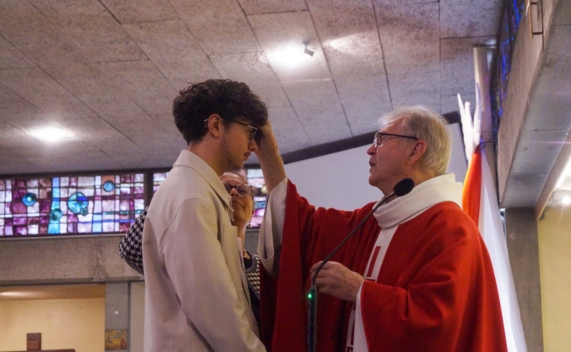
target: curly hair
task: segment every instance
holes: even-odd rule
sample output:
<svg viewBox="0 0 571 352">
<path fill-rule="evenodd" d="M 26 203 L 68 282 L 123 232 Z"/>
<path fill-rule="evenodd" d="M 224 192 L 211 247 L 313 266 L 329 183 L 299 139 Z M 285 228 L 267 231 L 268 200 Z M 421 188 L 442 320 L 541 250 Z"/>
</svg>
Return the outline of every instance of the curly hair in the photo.
<svg viewBox="0 0 571 352">
<path fill-rule="evenodd" d="M 439 114 L 423 106 L 417 105 L 418 106 L 402 107 L 382 117 L 380 121 L 381 128 L 391 122 L 398 119 L 403 119 L 403 124 L 400 133 L 416 137 L 426 142 L 426 151 L 420 160 L 420 164 L 427 169 L 433 172 L 436 177 L 445 173 L 450 160 L 452 140 L 449 132 L 447 128 L 448 122 Z"/>
<path fill-rule="evenodd" d="M 262 126 L 267 123 L 268 111 L 265 104 L 245 83 L 224 79 L 211 79 L 200 83 L 191 84 L 176 97 L 173 102 L 173 114 L 176 125 L 186 141 L 188 143 L 201 141 L 207 130 L 204 120 L 213 114 L 218 114 L 223 120 L 225 126 L 231 123 L 231 120 L 235 120 L 256 126 Z"/>
</svg>

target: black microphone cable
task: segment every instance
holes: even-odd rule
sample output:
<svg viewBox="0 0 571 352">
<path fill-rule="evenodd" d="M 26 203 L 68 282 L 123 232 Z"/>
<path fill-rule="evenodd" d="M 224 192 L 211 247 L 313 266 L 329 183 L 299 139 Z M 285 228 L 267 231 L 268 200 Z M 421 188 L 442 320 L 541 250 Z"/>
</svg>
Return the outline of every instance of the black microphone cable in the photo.
<svg viewBox="0 0 571 352">
<path fill-rule="evenodd" d="M 394 197 L 399 197 L 408 194 L 414 187 L 414 181 L 408 177 L 398 182 L 395 186 L 392 193 L 387 196 L 382 198 L 372 209 L 369 213 L 345 238 L 320 264 L 312 276 L 311 281 L 310 289 L 308 293 L 309 304 L 308 313 L 308 348 L 309 352 L 314 352 L 316 345 L 316 336 L 317 328 L 316 324 L 317 312 L 317 290 L 315 284 L 316 277 L 324 265 L 347 241 L 362 224 L 375 212 L 377 208 L 384 204 Z"/>
</svg>

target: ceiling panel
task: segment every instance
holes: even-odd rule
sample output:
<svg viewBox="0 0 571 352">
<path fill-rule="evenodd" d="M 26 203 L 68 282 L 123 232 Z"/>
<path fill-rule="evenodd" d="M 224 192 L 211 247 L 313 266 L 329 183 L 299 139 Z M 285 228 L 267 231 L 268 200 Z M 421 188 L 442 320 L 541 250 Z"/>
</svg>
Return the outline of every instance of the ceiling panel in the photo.
<svg viewBox="0 0 571 352">
<path fill-rule="evenodd" d="M 184 22 L 179 20 L 175 21 L 147 22 L 124 25 L 124 27 L 163 74 L 177 90 L 181 89 L 187 86 L 189 82 L 197 82 L 212 78 L 220 78 L 204 52 L 197 43 L 193 35 L 189 31 Z"/>
<path fill-rule="evenodd" d="M 407 72 L 416 67 L 422 67 L 430 72 L 439 70 L 439 12 L 438 1 L 429 3 L 409 3 L 405 5 L 399 3 L 383 4 L 376 4 L 377 21 L 385 60 L 386 71 L 390 74 Z"/>
<path fill-rule="evenodd" d="M 114 125 L 124 136 L 135 143 L 139 151 L 144 152 L 154 149 L 154 145 L 149 144 L 148 141 L 156 140 L 161 141 L 170 139 L 167 131 L 164 130 L 157 125 L 155 120 L 152 119 L 144 113 L 137 118 L 137 121 L 122 121 Z"/>
<path fill-rule="evenodd" d="M 116 87 L 123 87 L 123 92 L 127 94 L 132 100 L 148 114 L 163 114 L 170 113 L 172 109 L 172 101 L 178 92 L 151 61 L 146 60 L 140 61 L 131 61 L 109 62 L 97 64 L 96 66 L 109 77 Z"/>
<path fill-rule="evenodd" d="M 17 49 L 7 41 L 4 38 L 0 37 L 0 70 L 5 69 L 22 68 L 31 67 L 35 67 L 35 64 L 26 57 Z"/>
<path fill-rule="evenodd" d="M 20 126 L 24 124 L 40 120 L 43 115 L 43 113 L 27 100 L 18 95 L 7 87 L 0 85 L 0 102 L 1 120 L 8 123 L 13 126 Z"/>
<path fill-rule="evenodd" d="M 420 68 L 415 68 L 408 72 L 389 74 L 391 94 L 392 101 L 395 108 L 412 105 L 424 105 L 432 108 L 437 111 L 439 110 L 440 96 L 440 92 L 439 81 L 440 71 L 430 71 Z M 412 101 L 410 99 L 411 96 L 418 97 Z"/>
<path fill-rule="evenodd" d="M 155 114 L 150 116 L 157 124 L 159 126 L 168 133 L 171 137 L 171 139 L 166 139 L 160 142 L 170 143 L 174 142 L 179 143 L 181 148 L 187 144 L 180 144 L 181 143 L 186 143 L 180 132 L 176 126 L 174 122 L 174 118 L 171 112 L 167 114 Z"/>
<path fill-rule="evenodd" d="M 240 5 L 247 15 L 254 14 L 273 13 L 278 12 L 294 12 L 307 10 L 306 1 L 302 0 L 239 0 Z"/>
<path fill-rule="evenodd" d="M 504 5 L 503 1 L 479 0 L 439 0 L 440 14 L 440 38 L 474 37 L 496 35 L 499 31 L 499 27 L 500 19 L 503 13 Z"/>
<path fill-rule="evenodd" d="M 71 62 L 83 60 L 83 56 L 82 52 L 46 18 L 34 7 L 27 1 L 5 1 L 0 2 L 0 32 L 2 36 L 13 45 L 29 59 L 42 68 L 53 67 L 65 67 Z"/>
<path fill-rule="evenodd" d="M 131 152 L 135 152 L 138 148 L 135 142 L 126 137 L 113 126 L 106 121 L 100 118 L 91 118 L 83 121 L 71 120 L 66 122 L 66 126 L 80 139 L 90 144 L 95 146 L 109 156 L 116 154 Z"/>
<path fill-rule="evenodd" d="M 475 95 L 474 70 L 474 59 L 473 48 L 476 46 L 484 46 L 495 39 L 491 37 L 475 37 L 473 38 L 459 38 L 443 39 L 441 42 L 441 57 L 440 61 L 441 67 L 441 80 L 442 94 L 447 95 L 452 95 L 457 93 Z"/>
<path fill-rule="evenodd" d="M 247 52 L 249 53 L 210 55 L 211 61 L 222 77 L 244 82 L 249 85 L 252 90 L 258 94 L 268 107 L 290 107 L 291 105 L 275 73 L 272 69 L 268 61 L 263 52 Z"/>
<path fill-rule="evenodd" d="M 315 23 L 321 41 L 325 44 L 330 41 L 335 41 L 340 40 L 342 45 L 353 45 L 359 47 L 367 47 L 373 45 L 379 45 L 378 36 L 376 27 L 374 6 L 370 0 L 307 0 L 311 16 Z M 358 35 L 374 33 L 375 38 L 363 42 Z"/>
<path fill-rule="evenodd" d="M 17 155 L 26 156 L 28 151 L 32 154 L 34 149 L 37 150 L 43 148 L 44 144 L 37 139 L 27 133 L 22 128 L 16 127 L 8 123 L 0 121 L 0 147 L 6 150 L 17 152 Z M 4 152 L 2 156 L 7 156 Z"/>
<path fill-rule="evenodd" d="M 351 137 L 351 133 L 335 89 L 331 80 L 327 79 L 323 80 L 313 79 L 315 80 L 291 81 L 284 83 L 284 88 L 305 130 L 308 134 L 312 144 L 321 144 L 337 140 Z M 327 124 L 322 122 L 327 120 Z"/>
<path fill-rule="evenodd" d="M 276 136 L 281 153 L 286 153 L 309 147 L 312 145 L 310 136 L 298 118 L 296 112 L 291 108 L 269 108 L 269 114 L 271 119 L 272 129 L 283 131 L 283 132 Z"/>
<path fill-rule="evenodd" d="M 117 86 L 109 79 L 107 75 L 95 66 L 90 64 L 80 63 L 68 66 L 65 70 L 61 69 L 55 70 L 51 75 L 70 91 L 71 91 L 82 101 L 101 117 L 112 124 L 120 123 L 129 120 L 134 121 L 139 116 L 144 113 L 140 107 L 126 94 L 124 90 Z"/>
<path fill-rule="evenodd" d="M 38 9 L 49 21 L 59 27 L 60 33 L 70 39 L 85 55 L 91 62 L 125 60 L 137 60 L 142 59 L 146 56 L 127 34 L 109 11 L 99 1 L 89 0 L 56 0 L 52 1 L 30 0 L 34 7 Z"/>
<path fill-rule="evenodd" d="M 42 70 L 38 68 L 25 68 L 23 69 L 0 70 L 0 81 L 14 92 L 32 104 L 48 116 L 54 119 L 59 120 L 74 118 L 96 117 L 96 113 L 90 109 L 75 96 Z"/>
<path fill-rule="evenodd" d="M 207 1 L 197 0 L 171 0 L 171 2 L 180 16 L 184 21 L 197 40 L 200 45 L 207 54 L 237 53 L 242 52 L 259 51 L 260 48 L 252 30 L 238 2 L 233 0 L 211 0 Z"/>
<path fill-rule="evenodd" d="M 138 22 L 152 22 L 170 20 L 175 20 L 179 19 L 178 15 L 168 0 L 131 0 L 127 1 L 121 0 L 101 0 L 104 5 L 122 25 L 123 24 Z"/>
</svg>

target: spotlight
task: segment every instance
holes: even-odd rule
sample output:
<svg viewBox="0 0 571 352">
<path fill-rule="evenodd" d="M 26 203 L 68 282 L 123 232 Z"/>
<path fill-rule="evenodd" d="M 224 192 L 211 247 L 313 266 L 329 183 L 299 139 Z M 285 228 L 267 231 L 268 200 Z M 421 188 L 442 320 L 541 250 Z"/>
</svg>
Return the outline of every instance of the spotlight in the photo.
<svg viewBox="0 0 571 352">
<path fill-rule="evenodd" d="M 309 43 L 310 42 L 307 41 L 303 42 L 304 48 L 304 54 L 306 54 L 311 57 L 313 57 L 314 53 L 315 52 L 309 49 L 308 48 Z"/>
</svg>

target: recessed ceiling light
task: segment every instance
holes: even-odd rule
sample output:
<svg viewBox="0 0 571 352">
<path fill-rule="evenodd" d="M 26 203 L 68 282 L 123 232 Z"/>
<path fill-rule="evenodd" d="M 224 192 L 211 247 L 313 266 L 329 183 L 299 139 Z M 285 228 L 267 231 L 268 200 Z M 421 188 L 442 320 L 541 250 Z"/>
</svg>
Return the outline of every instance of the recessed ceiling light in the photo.
<svg viewBox="0 0 571 352">
<path fill-rule="evenodd" d="M 312 59 L 314 52 L 308 49 L 307 44 L 303 43 L 299 44 L 292 44 L 284 46 L 270 54 L 268 54 L 270 61 L 276 62 L 283 66 L 291 68 L 297 67 L 305 63 L 309 63 Z"/>
<path fill-rule="evenodd" d="M 6 292 L 0 292 L 0 296 L 7 297 L 12 297 L 25 298 L 34 297 L 35 295 L 34 293 L 28 292 L 12 291 L 8 291 Z"/>
<path fill-rule="evenodd" d="M 27 133 L 39 139 L 44 142 L 51 143 L 55 143 L 72 140 L 76 139 L 76 135 L 72 132 L 62 127 L 50 126 L 28 130 Z"/>
</svg>

